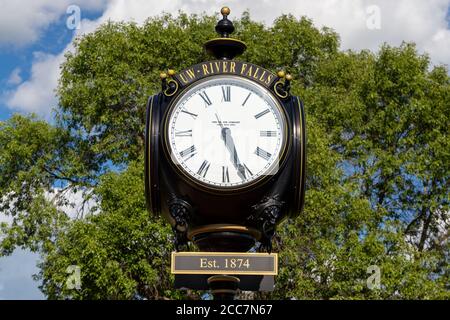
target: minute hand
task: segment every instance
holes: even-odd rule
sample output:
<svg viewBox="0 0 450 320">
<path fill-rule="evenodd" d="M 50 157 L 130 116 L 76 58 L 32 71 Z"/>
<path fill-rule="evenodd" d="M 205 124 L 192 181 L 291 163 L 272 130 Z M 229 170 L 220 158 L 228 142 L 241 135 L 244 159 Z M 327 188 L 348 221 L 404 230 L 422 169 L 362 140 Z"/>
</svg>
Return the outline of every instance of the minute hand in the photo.
<svg viewBox="0 0 450 320">
<path fill-rule="evenodd" d="M 237 170 L 239 175 L 242 179 L 246 179 L 245 171 L 245 167 L 240 163 L 235 146 L 233 139 L 231 135 L 231 131 L 229 128 L 223 127 L 221 133 L 226 146 L 231 155 L 231 157 L 233 164 Z"/>
</svg>

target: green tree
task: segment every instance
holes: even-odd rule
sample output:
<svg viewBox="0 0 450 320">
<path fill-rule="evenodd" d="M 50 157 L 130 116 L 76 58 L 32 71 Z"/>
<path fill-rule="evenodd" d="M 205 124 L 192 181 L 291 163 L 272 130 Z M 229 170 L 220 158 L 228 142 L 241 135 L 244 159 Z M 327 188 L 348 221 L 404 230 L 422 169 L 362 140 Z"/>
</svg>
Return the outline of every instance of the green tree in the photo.
<svg viewBox="0 0 450 320">
<path fill-rule="evenodd" d="M 294 77 L 292 92 L 304 100 L 307 113 L 308 139 L 308 167 L 306 205 L 302 215 L 281 225 L 277 234 L 275 247 L 280 253 L 280 269 L 275 292 L 256 295 L 263 298 L 330 299 L 450 299 L 448 287 L 449 149 L 450 79 L 446 67 L 431 65 L 428 57 L 417 53 L 414 44 L 405 43 L 398 47 L 382 46 L 378 53 L 339 51 L 339 36 L 328 28 L 318 30 L 308 18 L 297 19 L 291 16 L 280 16 L 270 28 L 252 20 L 247 12 L 236 23 L 236 36 L 247 43 L 248 49 L 240 59 L 253 62 L 271 70 L 287 69 Z M 12 217 L 12 223 L 1 225 L 0 243 L 1 255 L 8 255 L 17 247 L 28 248 L 41 254 L 39 279 L 42 291 L 51 299 L 122 299 L 199 298 L 196 292 L 184 293 L 173 290 L 173 280 L 169 271 L 169 256 L 173 248 L 173 236 L 167 223 L 146 211 L 143 188 L 143 160 L 145 104 L 148 96 L 160 91 L 159 73 L 168 68 L 178 70 L 207 59 L 200 45 L 214 36 L 214 27 L 217 17 L 181 15 L 176 18 L 166 15 L 149 20 L 141 26 L 131 23 L 106 23 L 92 33 L 74 40 L 75 51 L 66 55 L 58 89 L 59 107 L 56 111 L 56 125 L 51 125 L 35 118 L 16 115 L 0 124 L 0 210 Z M 70 217 L 64 209 L 70 202 L 69 193 L 81 191 L 84 201 L 93 201 L 97 204 L 82 216 Z M 67 289 L 67 269 L 71 264 L 81 267 L 81 290 Z M 367 282 L 370 266 L 376 266 L 381 271 L 380 286 L 369 288 Z"/>
</svg>

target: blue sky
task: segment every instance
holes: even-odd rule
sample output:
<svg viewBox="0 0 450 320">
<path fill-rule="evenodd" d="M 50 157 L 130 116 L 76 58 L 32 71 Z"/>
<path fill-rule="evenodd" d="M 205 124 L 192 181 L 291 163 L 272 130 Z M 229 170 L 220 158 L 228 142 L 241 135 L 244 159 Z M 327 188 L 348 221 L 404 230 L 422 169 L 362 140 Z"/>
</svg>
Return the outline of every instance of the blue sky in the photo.
<svg viewBox="0 0 450 320">
<path fill-rule="evenodd" d="M 3 47 L 0 53 L 1 68 L 0 69 L 0 86 L 4 89 L 8 89 L 15 86 L 12 84 L 8 84 L 8 80 L 14 69 L 19 68 L 20 70 L 20 77 L 25 80 L 29 78 L 33 59 L 33 52 L 46 52 L 52 54 L 56 54 L 64 49 L 71 40 L 73 31 L 63 27 L 65 21 L 61 20 L 55 23 L 48 28 L 39 41 L 30 45 L 25 48 L 7 47 Z M 12 114 L 13 110 L 11 110 L 5 105 L 4 101 L 0 101 L 0 119 L 3 120 L 7 119 Z"/>
<path fill-rule="evenodd" d="M 42 33 L 39 40 L 24 46 L 18 46 L 8 43 L 0 46 L 0 89 L 3 97 L 0 101 L 0 121 L 8 119 L 14 112 L 21 111 L 9 108 L 5 96 L 9 90 L 13 90 L 17 85 L 9 81 L 14 70 L 19 70 L 18 74 L 22 81 L 26 81 L 30 78 L 32 65 L 37 53 L 43 53 L 52 55 L 56 55 L 63 51 L 72 40 L 76 31 L 66 27 L 66 20 L 69 14 L 63 14 L 61 17 L 49 25 Z M 90 10 L 88 11 L 82 11 L 82 19 L 94 20 L 100 17 L 103 12 L 100 10 Z"/>
<path fill-rule="evenodd" d="M 228 5 L 231 9 L 230 20 L 239 15 L 248 8 L 253 19 L 262 21 L 270 25 L 275 18 L 283 13 L 290 13 L 298 17 L 305 15 L 312 19 L 318 27 L 328 26 L 336 30 L 341 36 L 341 48 L 357 50 L 364 49 L 376 50 L 384 43 L 400 45 L 403 40 L 416 42 L 419 52 L 427 52 L 430 56 L 433 64 L 450 64 L 450 0 L 342 0 L 336 1 L 302 0 L 297 1 L 287 0 L 270 1 L 266 0 L 170 0 L 57 0 L 0 0 L 0 121 L 8 119 L 15 111 L 24 114 L 35 112 L 42 118 L 51 121 L 51 108 L 57 105 L 54 91 L 58 78 L 58 66 L 63 60 L 64 53 L 72 49 L 70 44 L 75 35 L 90 32 L 106 20 L 143 22 L 146 18 L 166 12 L 177 13 L 179 9 L 189 13 L 217 13 L 222 5 Z M 30 277 L 36 270 L 37 256 L 24 251 L 18 251 L 10 257 L 0 259 L 0 298 L 44 298 Z M 68 6 L 73 4 L 79 6 L 81 15 L 80 29 L 74 30 L 69 29 L 66 24 L 71 15 L 67 13 Z M 0 212 L 0 221 L 5 219 Z"/>
<path fill-rule="evenodd" d="M 29 299 L 43 299 L 45 298 L 38 288 L 38 285 L 30 276 L 39 272 L 38 268 L 36 267 L 36 263 L 39 257 L 37 254 L 33 254 L 25 250 L 17 249 L 11 257 L 0 258 L 0 300 L 9 299 L 18 299 L 22 300 Z"/>
</svg>

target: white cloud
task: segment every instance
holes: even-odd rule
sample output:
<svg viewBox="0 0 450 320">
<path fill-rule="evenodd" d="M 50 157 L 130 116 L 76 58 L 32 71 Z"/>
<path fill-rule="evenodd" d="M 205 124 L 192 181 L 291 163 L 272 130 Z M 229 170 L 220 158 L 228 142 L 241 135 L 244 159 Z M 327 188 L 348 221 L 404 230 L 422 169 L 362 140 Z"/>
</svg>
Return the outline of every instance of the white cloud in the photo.
<svg viewBox="0 0 450 320">
<path fill-rule="evenodd" d="M 52 108 L 56 106 L 57 103 L 54 91 L 57 85 L 59 74 L 59 66 L 63 60 L 63 54 L 53 55 L 38 52 L 34 54 L 34 61 L 32 67 L 30 79 L 22 83 L 13 91 L 9 93 L 7 98 L 6 103 L 9 108 L 25 112 L 33 112 L 48 117 Z"/>
<path fill-rule="evenodd" d="M 21 68 L 16 67 L 11 73 L 7 81 L 7 84 L 12 85 L 17 85 L 21 83 L 22 81 L 22 79 L 20 75 L 21 69 Z"/>
<path fill-rule="evenodd" d="M 310 0 L 299 1 L 287 0 L 262 0 L 258 1 L 246 0 L 211 1 L 207 0 L 173 0 L 169 1 L 153 0 L 113 0 L 108 3 L 101 17 L 95 21 L 83 20 L 77 34 L 81 34 L 92 31 L 100 24 L 108 20 L 119 21 L 123 20 L 141 23 L 149 17 L 166 12 L 176 13 L 180 10 L 190 13 L 217 13 L 222 5 L 229 5 L 232 11 L 230 18 L 239 17 L 244 10 L 249 10 L 252 18 L 270 24 L 281 14 L 290 13 L 297 17 L 305 15 L 312 19 L 318 27 L 327 26 L 336 30 L 341 37 L 342 49 L 367 49 L 376 50 L 384 43 L 398 46 L 403 41 L 415 41 L 421 52 L 428 52 L 434 64 L 442 63 L 450 65 L 450 32 L 446 18 L 450 0 L 400 0 L 396 1 L 384 0 L 326 0 L 322 1 Z M 31 78 L 18 86 L 10 95 L 7 104 L 10 108 L 23 111 L 33 111 L 48 116 L 56 103 L 54 92 L 59 74 L 58 66 L 63 60 L 64 52 L 71 49 L 71 43 L 60 55 L 43 55 L 33 63 Z M 372 6 L 379 8 L 380 28 L 371 29 L 367 27 L 367 20 L 373 18 Z M 29 15 L 26 20 L 33 24 L 38 24 L 39 16 Z M 50 1 L 35 1 L 48 4 Z M 65 6 L 69 2 L 63 0 Z"/>
<path fill-rule="evenodd" d="M 424 41 L 424 43 L 422 47 L 424 51 L 429 53 L 432 60 L 435 64 L 445 64 L 450 67 L 450 30 L 442 28 L 431 36 L 431 37 Z"/>
<path fill-rule="evenodd" d="M 75 193 L 72 188 L 65 191 L 59 188 L 55 188 L 46 194 L 46 198 L 54 203 L 59 210 L 63 211 L 66 215 L 72 219 L 78 219 L 84 217 L 88 214 L 92 213 L 96 213 L 91 211 L 98 203 L 92 198 L 85 200 L 87 195 L 91 194 L 92 190 L 84 190 L 78 189 Z M 64 199 L 63 204 L 60 200 Z"/>
<path fill-rule="evenodd" d="M 8 45 L 19 46 L 26 45 L 38 40 L 44 30 L 52 23 L 58 20 L 62 14 L 65 14 L 67 7 L 71 4 L 75 4 L 80 6 L 85 10 L 98 10 L 103 8 L 106 2 L 105 0 L 35 0 L 31 1 L 23 0 L 0 0 L 0 45 Z"/>
<path fill-rule="evenodd" d="M 64 189 L 55 187 L 45 192 L 44 197 L 58 209 L 65 213 L 70 219 L 79 219 L 85 217 L 90 214 L 97 214 L 99 211 L 95 208 L 98 204 L 95 198 L 88 196 L 92 195 L 92 189 L 81 189 L 79 188 L 75 191 L 71 188 Z M 0 211 L 0 223 L 6 223 L 9 227 L 14 223 L 14 218 L 9 211 Z M 0 200 L 2 201 L 6 201 L 7 197 L 3 196 Z M 9 204 L 12 207 L 16 206 L 14 201 Z M 0 240 L 2 239 L 2 235 L 0 233 Z M 8 195 L 13 195 L 13 193 Z"/>
</svg>

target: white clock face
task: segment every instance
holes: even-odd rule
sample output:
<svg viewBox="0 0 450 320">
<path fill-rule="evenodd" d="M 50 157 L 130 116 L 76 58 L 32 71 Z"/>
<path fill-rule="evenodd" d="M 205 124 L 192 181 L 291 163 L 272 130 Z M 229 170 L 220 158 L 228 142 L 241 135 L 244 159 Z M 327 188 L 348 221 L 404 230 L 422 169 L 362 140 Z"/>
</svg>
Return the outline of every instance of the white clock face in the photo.
<svg viewBox="0 0 450 320">
<path fill-rule="evenodd" d="M 249 80 L 232 76 L 217 76 L 195 85 L 183 94 L 171 109 L 167 123 L 167 142 L 172 159 L 186 173 L 192 178 L 207 185 L 218 188 L 232 188 L 241 187 L 267 175 L 276 173 L 285 143 L 285 118 L 280 106 L 267 89 Z"/>
</svg>

